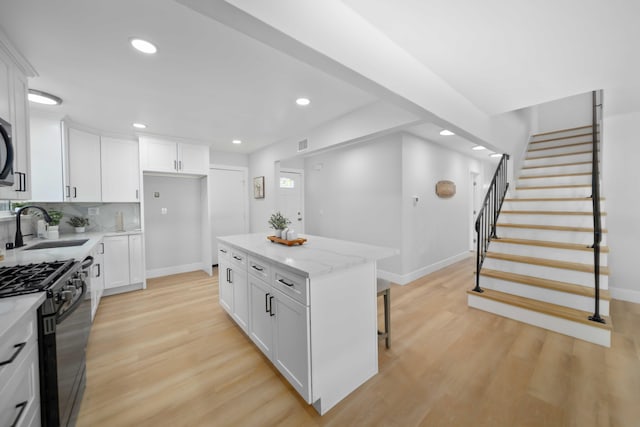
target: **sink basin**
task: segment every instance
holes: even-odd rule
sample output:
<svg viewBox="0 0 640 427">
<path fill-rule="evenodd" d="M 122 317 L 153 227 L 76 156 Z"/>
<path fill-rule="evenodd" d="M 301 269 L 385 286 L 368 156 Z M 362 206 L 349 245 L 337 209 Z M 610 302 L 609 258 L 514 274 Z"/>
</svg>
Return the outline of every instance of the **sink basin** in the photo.
<svg viewBox="0 0 640 427">
<path fill-rule="evenodd" d="M 80 239 L 78 240 L 67 240 L 57 241 L 43 242 L 39 243 L 24 249 L 27 250 L 48 249 L 53 248 L 68 247 L 81 246 L 89 240 L 87 239 Z"/>
</svg>

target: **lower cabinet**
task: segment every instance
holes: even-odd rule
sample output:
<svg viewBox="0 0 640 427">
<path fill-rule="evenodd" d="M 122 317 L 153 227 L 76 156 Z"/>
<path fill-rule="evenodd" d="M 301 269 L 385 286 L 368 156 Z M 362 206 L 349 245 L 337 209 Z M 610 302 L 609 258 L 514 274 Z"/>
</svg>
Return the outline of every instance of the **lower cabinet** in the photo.
<svg viewBox="0 0 640 427">
<path fill-rule="evenodd" d="M 219 297 L 221 306 L 233 317 L 241 328 L 246 332 L 248 331 L 249 308 L 247 270 L 246 269 L 247 255 L 241 252 L 228 250 L 228 253 L 219 253 Z"/>
<path fill-rule="evenodd" d="M 142 237 L 141 233 L 130 235 L 105 236 L 103 240 L 104 246 L 104 288 L 106 293 L 113 294 L 141 288 L 144 281 L 144 271 Z"/>
<path fill-rule="evenodd" d="M 91 299 L 91 316 L 93 321 L 102 296 L 104 291 L 104 244 L 101 240 L 93 249 L 90 254 L 93 258 L 93 264 L 90 271 L 89 280 Z"/>
</svg>

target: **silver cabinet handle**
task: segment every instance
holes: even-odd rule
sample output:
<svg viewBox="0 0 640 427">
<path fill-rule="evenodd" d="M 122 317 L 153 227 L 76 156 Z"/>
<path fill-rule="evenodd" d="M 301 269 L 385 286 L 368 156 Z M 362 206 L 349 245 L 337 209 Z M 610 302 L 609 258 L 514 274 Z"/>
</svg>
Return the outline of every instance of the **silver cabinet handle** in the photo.
<svg viewBox="0 0 640 427">
<path fill-rule="evenodd" d="M 136 200 L 139 200 L 139 191 L 137 188 L 135 191 L 135 196 Z"/>
<path fill-rule="evenodd" d="M 182 170 L 182 161 L 180 160 L 179 162 L 178 160 L 179 170 Z"/>
<path fill-rule="evenodd" d="M 178 169 L 177 164 L 177 160 L 172 161 L 174 162 L 174 168 L 177 172 Z"/>
</svg>

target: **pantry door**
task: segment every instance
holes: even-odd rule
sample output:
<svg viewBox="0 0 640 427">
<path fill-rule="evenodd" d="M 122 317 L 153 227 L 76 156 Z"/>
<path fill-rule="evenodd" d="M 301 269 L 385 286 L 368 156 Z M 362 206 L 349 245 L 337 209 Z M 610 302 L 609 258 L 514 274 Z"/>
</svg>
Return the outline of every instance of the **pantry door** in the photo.
<svg viewBox="0 0 640 427">
<path fill-rule="evenodd" d="M 227 166 L 212 166 L 210 170 L 209 182 L 210 212 L 210 217 L 212 240 L 212 265 L 218 265 L 218 246 L 217 237 L 221 236 L 248 233 L 249 229 L 247 181 L 247 168 Z"/>
</svg>

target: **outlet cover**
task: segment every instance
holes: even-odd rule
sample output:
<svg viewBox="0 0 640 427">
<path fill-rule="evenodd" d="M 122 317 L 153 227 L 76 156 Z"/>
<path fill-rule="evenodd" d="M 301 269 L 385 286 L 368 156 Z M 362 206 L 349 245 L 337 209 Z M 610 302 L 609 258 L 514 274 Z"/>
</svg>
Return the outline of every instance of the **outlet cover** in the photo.
<svg viewBox="0 0 640 427">
<path fill-rule="evenodd" d="M 99 208 L 95 207 L 97 208 L 88 208 L 88 215 L 98 216 L 99 214 Z"/>
</svg>

